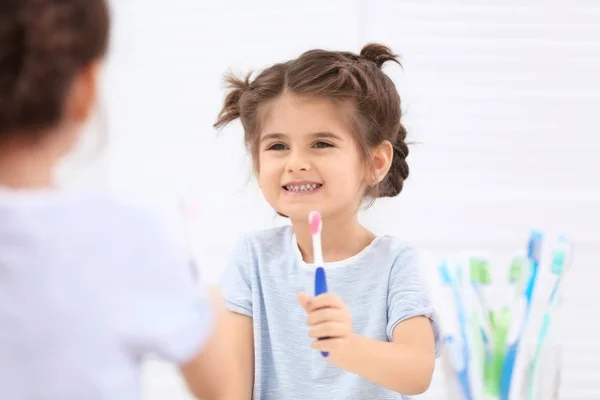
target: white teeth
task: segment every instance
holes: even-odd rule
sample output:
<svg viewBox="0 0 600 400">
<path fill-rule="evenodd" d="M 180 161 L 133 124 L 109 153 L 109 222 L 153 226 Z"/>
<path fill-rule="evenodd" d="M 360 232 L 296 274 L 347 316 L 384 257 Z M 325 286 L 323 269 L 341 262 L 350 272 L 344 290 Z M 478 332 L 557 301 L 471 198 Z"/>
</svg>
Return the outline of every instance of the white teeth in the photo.
<svg viewBox="0 0 600 400">
<path fill-rule="evenodd" d="M 297 192 L 298 191 L 311 191 L 316 189 L 319 185 L 320 184 L 306 184 L 302 185 L 289 185 L 285 188 L 289 191 Z"/>
</svg>

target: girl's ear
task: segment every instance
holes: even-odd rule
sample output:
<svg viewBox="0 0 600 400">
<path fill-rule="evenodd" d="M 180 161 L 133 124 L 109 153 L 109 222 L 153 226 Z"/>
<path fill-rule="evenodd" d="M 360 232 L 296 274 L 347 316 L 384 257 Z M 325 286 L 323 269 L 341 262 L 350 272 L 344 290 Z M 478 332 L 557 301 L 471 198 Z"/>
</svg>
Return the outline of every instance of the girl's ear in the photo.
<svg viewBox="0 0 600 400">
<path fill-rule="evenodd" d="M 98 83 L 101 69 L 101 65 L 100 61 L 96 61 L 83 68 L 73 81 L 65 105 L 65 116 L 75 123 L 85 123 L 90 117 L 96 105 L 98 88 Z"/>
<path fill-rule="evenodd" d="M 372 181 L 368 183 L 372 186 L 377 186 L 385 177 L 389 171 L 392 163 L 393 155 L 393 146 L 390 141 L 384 140 L 382 143 L 372 150 L 371 154 L 372 176 Z"/>
</svg>

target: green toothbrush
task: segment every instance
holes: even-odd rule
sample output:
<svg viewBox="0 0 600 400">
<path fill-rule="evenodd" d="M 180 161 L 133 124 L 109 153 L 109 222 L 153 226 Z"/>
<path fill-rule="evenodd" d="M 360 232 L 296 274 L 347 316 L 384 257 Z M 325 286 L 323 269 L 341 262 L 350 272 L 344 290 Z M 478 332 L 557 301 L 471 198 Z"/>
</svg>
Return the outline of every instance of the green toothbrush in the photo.
<svg viewBox="0 0 600 400">
<path fill-rule="evenodd" d="M 519 295 L 522 291 L 528 275 L 529 267 L 527 258 L 521 255 L 516 255 L 511 259 L 508 276 L 508 282 L 513 289 L 509 291 L 510 295 L 508 303 L 494 317 L 494 341 L 490 363 L 486 381 L 486 394 L 497 398 L 500 394 L 500 382 L 506 349 L 507 340 L 508 334 L 512 319 L 511 306 L 513 299 Z"/>
<path fill-rule="evenodd" d="M 486 387 L 489 380 L 490 363 L 492 358 L 492 348 L 494 340 L 494 315 L 495 311 L 489 305 L 487 292 L 492 280 L 489 261 L 487 257 L 481 256 L 472 256 L 468 258 L 468 262 L 472 287 L 477 300 L 472 317 L 472 332 L 475 343 L 477 367 L 480 372 L 479 382 L 479 386 L 484 393 L 487 393 Z"/>
</svg>

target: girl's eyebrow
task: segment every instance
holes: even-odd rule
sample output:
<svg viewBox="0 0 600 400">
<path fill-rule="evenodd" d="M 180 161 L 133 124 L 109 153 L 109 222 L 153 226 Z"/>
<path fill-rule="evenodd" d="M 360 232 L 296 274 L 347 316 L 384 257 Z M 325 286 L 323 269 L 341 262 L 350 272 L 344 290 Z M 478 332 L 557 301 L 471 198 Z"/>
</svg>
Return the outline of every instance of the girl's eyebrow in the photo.
<svg viewBox="0 0 600 400">
<path fill-rule="evenodd" d="M 339 136 L 334 134 L 330 132 L 325 131 L 323 132 L 318 132 L 312 133 L 309 135 L 315 138 L 326 138 L 338 140 L 342 140 Z M 280 133 L 274 132 L 276 133 L 270 133 L 266 134 L 261 138 L 261 142 L 269 140 L 281 140 L 285 138 L 286 138 L 287 134 Z"/>
<path fill-rule="evenodd" d="M 325 138 L 337 140 L 342 140 L 339 136 L 334 134 L 335 133 L 324 131 L 326 132 L 318 132 L 310 134 L 312 136 L 319 139 L 321 138 Z"/>
<path fill-rule="evenodd" d="M 261 139 L 260 142 L 263 142 L 269 140 L 281 140 L 285 138 L 286 136 L 285 134 L 281 133 L 267 133 L 269 134 L 265 134 Z"/>
</svg>

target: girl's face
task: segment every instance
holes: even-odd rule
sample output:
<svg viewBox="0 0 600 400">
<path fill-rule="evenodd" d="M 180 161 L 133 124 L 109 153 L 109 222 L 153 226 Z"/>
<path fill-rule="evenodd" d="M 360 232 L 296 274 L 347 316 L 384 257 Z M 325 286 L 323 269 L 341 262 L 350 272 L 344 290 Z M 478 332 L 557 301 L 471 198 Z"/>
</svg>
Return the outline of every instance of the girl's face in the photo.
<svg viewBox="0 0 600 400">
<path fill-rule="evenodd" d="M 360 205 L 365 189 L 365 168 L 360 156 L 359 149 L 344 117 L 344 110 L 330 101 L 322 99 L 306 99 L 285 93 L 271 104 L 265 119 L 259 139 L 257 167 L 258 180 L 264 196 L 271 206 L 294 221 L 307 221 L 309 211 L 316 210 L 326 217 L 343 213 L 354 213 Z"/>
</svg>

